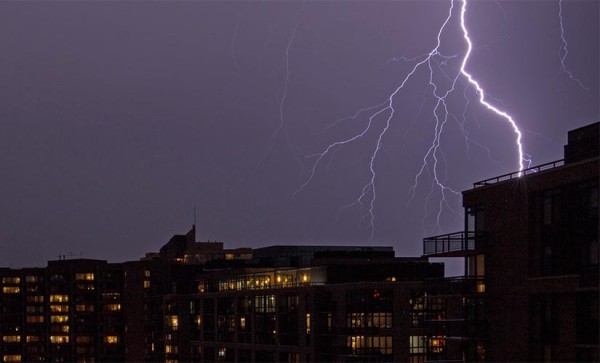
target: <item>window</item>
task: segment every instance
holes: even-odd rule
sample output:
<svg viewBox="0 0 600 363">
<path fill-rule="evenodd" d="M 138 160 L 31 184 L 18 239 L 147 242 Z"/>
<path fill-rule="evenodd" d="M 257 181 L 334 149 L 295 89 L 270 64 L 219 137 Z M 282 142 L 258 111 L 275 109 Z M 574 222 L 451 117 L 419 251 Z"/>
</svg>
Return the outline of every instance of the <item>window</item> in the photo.
<svg viewBox="0 0 600 363">
<path fill-rule="evenodd" d="M 49 300 L 50 302 L 54 302 L 65 303 L 69 301 L 69 296 L 67 295 L 50 295 L 50 299 Z"/>
<path fill-rule="evenodd" d="M 50 318 L 50 322 L 53 323 L 64 323 L 68 322 L 69 318 L 69 316 L 67 315 L 52 315 Z"/>
<path fill-rule="evenodd" d="M 552 225 L 558 223 L 560 219 L 560 189 L 555 189 L 544 192 L 542 196 L 542 225 L 547 226 Z"/>
<path fill-rule="evenodd" d="M 39 276 L 26 276 L 25 279 L 26 282 L 29 283 L 33 283 L 41 281 Z"/>
<path fill-rule="evenodd" d="M 51 335 L 50 338 L 50 342 L 53 344 L 64 344 L 69 343 L 69 336 L 57 335 Z"/>
<path fill-rule="evenodd" d="M 375 312 L 373 313 L 351 313 L 347 314 L 347 327 L 352 328 L 363 328 L 367 327 L 372 328 L 392 328 L 393 313 L 385 313 Z"/>
<path fill-rule="evenodd" d="M 426 346 L 425 342 L 424 337 L 420 336 L 410 336 L 409 347 L 410 360 L 408 361 L 411 363 L 424 363 L 426 356 Z"/>
<path fill-rule="evenodd" d="M 94 312 L 94 305 L 92 304 L 78 304 L 75 306 L 75 310 L 78 312 Z"/>
<path fill-rule="evenodd" d="M 87 344 L 91 342 L 90 336 L 77 336 L 76 339 L 76 343 L 79 344 Z"/>
<path fill-rule="evenodd" d="M 5 343 L 17 343 L 21 342 L 21 336 L 19 335 L 6 335 L 2 337 L 2 341 Z"/>
<path fill-rule="evenodd" d="M 43 303 L 44 301 L 44 296 L 38 295 L 36 296 L 27 296 L 27 302 L 30 303 Z"/>
<path fill-rule="evenodd" d="M 107 304 L 109 305 L 104 305 L 104 311 L 111 312 L 120 311 L 121 309 L 121 304 Z"/>
<path fill-rule="evenodd" d="M 165 353 L 170 354 L 177 354 L 178 352 L 178 347 L 176 346 L 169 345 L 165 345 Z"/>
<path fill-rule="evenodd" d="M 176 315 L 170 315 L 172 316 L 167 316 L 167 320 L 166 323 L 167 327 L 171 328 L 171 330 L 176 331 L 178 327 L 178 316 Z"/>
<path fill-rule="evenodd" d="M 259 296 L 255 296 L 255 308 L 257 313 L 271 313 L 275 312 L 275 295 L 257 295 Z"/>
<path fill-rule="evenodd" d="M 34 336 L 36 335 L 30 336 L 32 335 L 28 335 L 27 337 L 26 335 L 26 342 L 29 343 L 39 342 L 40 340 L 40 336 Z"/>
<path fill-rule="evenodd" d="M 21 362 L 21 355 L 4 355 L 3 360 L 3 362 Z"/>
<path fill-rule="evenodd" d="M 144 277 L 148 278 L 151 277 L 151 271 L 146 269 L 144 272 Z"/>
<path fill-rule="evenodd" d="M 144 280 L 143 283 L 143 287 L 146 288 L 150 288 L 150 281 L 148 280 Z"/>
<path fill-rule="evenodd" d="M 2 288 L 2 292 L 5 294 L 16 294 L 20 293 L 20 287 L 16 286 L 6 286 Z"/>
<path fill-rule="evenodd" d="M 311 330 L 311 315 L 310 313 L 306 313 L 306 334 L 310 334 Z"/>
<path fill-rule="evenodd" d="M 67 305 L 50 305 L 50 311 L 54 313 L 55 312 L 68 312 L 69 310 L 69 306 Z"/>
<path fill-rule="evenodd" d="M 42 315 L 29 315 L 27 316 L 26 317 L 26 323 L 43 323 L 44 321 L 44 316 Z"/>
<path fill-rule="evenodd" d="M 480 232 L 484 231 L 485 226 L 484 225 L 484 209 L 482 205 L 477 205 L 475 206 L 467 207 L 465 215 L 466 221 L 465 220 L 466 228 L 466 232 Z"/>
<path fill-rule="evenodd" d="M 2 283 L 5 284 L 19 284 L 20 282 L 20 277 L 3 277 L 2 279 Z"/>
<path fill-rule="evenodd" d="M 347 345 L 352 355 L 392 355 L 393 341 L 391 336 L 347 336 Z"/>
<path fill-rule="evenodd" d="M 120 341 L 119 340 L 118 336 L 105 336 L 104 338 L 104 342 L 108 344 L 116 344 Z"/>
<path fill-rule="evenodd" d="M 434 338 L 429 340 L 429 348 L 432 353 L 443 353 L 445 350 L 445 340 L 440 338 Z"/>
<path fill-rule="evenodd" d="M 94 281 L 94 273 L 76 273 L 75 278 L 76 280 L 93 281 Z"/>
</svg>

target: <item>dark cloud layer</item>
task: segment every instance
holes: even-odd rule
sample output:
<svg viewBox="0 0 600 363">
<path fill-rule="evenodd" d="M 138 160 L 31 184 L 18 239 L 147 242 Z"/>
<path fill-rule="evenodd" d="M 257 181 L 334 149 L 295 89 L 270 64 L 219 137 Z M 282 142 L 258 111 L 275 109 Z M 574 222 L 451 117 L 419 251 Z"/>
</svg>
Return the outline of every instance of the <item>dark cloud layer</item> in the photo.
<svg viewBox="0 0 600 363">
<path fill-rule="evenodd" d="M 462 218 L 445 209 L 439 226 L 435 226 L 436 194 L 428 201 L 431 181 L 425 176 L 409 204 L 409 189 L 432 139 L 431 91 L 426 73 L 420 72 L 394 100 L 397 110 L 376 165 L 378 174 L 374 241 L 364 219 L 365 208 L 339 208 L 355 201 L 368 177 L 368 165 L 376 134 L 341 149 L 319 166 L 311 184 L 291 198 L 311 170 L 307 155 L 322 151 L 329 143 L 354 134 L 365 124 L 365 117 L 326 127 L 362 108 L 383 102 L 415 64 L 389 59 L 415 56 L 429 51 L 451 3 L 443 1 L 261 2 L 56 2 L 1 2 L 0 7 L 0 201 L 0 266 L 33 266 L 70 252 L 117 261 L 138 258 L 148 251 L 157 250 L 172 234 L 185 232 L 193 222 L 193 208 L 196 204 L 200 239 L 225 241 L 229 246 L 259 246 L 284 243 L 393 244 L 399 254 L 419 255 L 423 236 L 460 229 Z M 567 131 L 598 120 L 599 2 L 569 1 L 562 4 L 569 50 L 566 65 L 589 89 L 584 91 L 561 70 L 558 1 L 479 1 L 471 3 L 467 19 L 475 49 L 468 65 L 498 106 L 512 113 L 523 128 L 526 150 L 537 164 L 561 158 Z M 468 149 L 456 121 L 450 121 L 441 144 L 446 156 L 446 183 L 457 190 L 468 189 L 473 181 L 516 170 L 513 133 L 504 122 L 476 104 L 474 92 L 461 90 L 450 98 L 451 112 L 459 117 L 465 112 L 468 134 L 490 150 L 494 163 L 482 148 L 472 143 Z M 444 37 L 443 53 L 460 55 L 466 48 L 455 22 Z M 284 130 L 269 146 L 280 121 L 280 109 L 286 75 L 289 79 L 283 108 Z M 464 94 L 471 100 L 465 111 Z"/>
</svg>

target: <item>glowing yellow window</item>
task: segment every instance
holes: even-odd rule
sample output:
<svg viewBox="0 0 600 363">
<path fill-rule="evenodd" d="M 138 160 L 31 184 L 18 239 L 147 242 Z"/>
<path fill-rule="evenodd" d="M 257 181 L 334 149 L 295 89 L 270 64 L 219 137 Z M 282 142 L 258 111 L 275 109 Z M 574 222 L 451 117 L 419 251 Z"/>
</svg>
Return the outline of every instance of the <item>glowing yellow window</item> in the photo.
<svg viewBox="0 0 600 363">
<path fill-rule="evenodd" d="M 50 305 L 50 311 L 54 313 L 55 312 L 68 312 L 69 310 L 69 306 L 67 305 Z"/>
<path fill-rule="evenodd" d="M 76 280 L 94 281 L 94 273 L 77 273 L 75 276 Z"/>
<path fill-rule="evenodd" d="M 69 296 L 67 295 L 50 295 L 50 302 L 59 302 L 57 303 L 64 302 L 68 302 L 69 300 Z"/>
<path fill-rule="evenodd" d="M 64 323 L 68 322 L 68 315 L 52 315 L 50 318 L 50 322 L 53 323 Z"/>
<path fill-rule="evenodd" d="M 20 293 L 20 287 L 16 286 L 6 286 L 2 288 L 2 292 L 5 294 L 16 294 Z"/>
<path fill-rule="evenodd" d="M 310 313 L 306 313 L 306 334 L 310 334 L 311 328 L 311 317 Z"/>
<path fill-rule="evenodd" d="M 104 338 L 104 342 L 108 344 L 117 344 L 119 340 L 118 337 L 119 336 L 105 336 Z"/>
<path fill-rule="evenodd" d="M 116 311 L 120 311 L 121 309 L 121 304 L 108 304 L 104 306 L 104 310 L 107 311 L 113 312 Z"/>
<path fill-rule="evenodd" d="M 62 344 L 69 343 L 69 336 L 55 335 L 51 335 L 50 338 L 50 342 L 53 344 Z"/>
<path fill-rule="evenodd" d="M 8 335 L 3 337 L 2 339 L 4 343 L 17 343 L 21 342 L 21 336 L 19 335 Z"/>
<path fill-rule="evenodd" d="M 21 355 L 4 355 L 3 358 L 3 362 L 21 362 Z"/>
<path fill-rule="evenodd" d="M 25 279 L 26 282 L 29 283 L 34 283 L 39 281 L 40 280 L 38 276 L 26 276 Z"/>
<path fill-rule="evenodd" d="M 144 288 L 150 288 L 150 281 L 148 280 L 144 280 L 143 285 Z"/>
<path fill-rule="evenodd" d="M 167 317 L 167 327 L 168 325 L 171 329 L 172 330 L 177 330 L 178 326 L 178 316 L 176 315 L 172 315 Z"/>
</svg>

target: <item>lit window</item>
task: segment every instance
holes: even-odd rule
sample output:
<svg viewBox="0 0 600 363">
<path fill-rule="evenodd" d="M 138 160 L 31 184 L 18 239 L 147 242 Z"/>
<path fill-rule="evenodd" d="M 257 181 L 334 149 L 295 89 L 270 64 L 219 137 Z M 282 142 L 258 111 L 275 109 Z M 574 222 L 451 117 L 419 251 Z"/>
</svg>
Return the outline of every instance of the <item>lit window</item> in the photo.
<svg viewBox="0 0 600 363">
<path fill-rule="evenodd" d="M 410 336 L 410 339 L 409 352 L 411 355 L 416 354 L 425 354 L 426 350 L 425 341 L 423 336 Z"/>
<path fill-rule="evenodd" d="M 171 330 L 177 330 L 178 326 L 178 319 L 177 315 L 172 315 L 167 317 L 167 326 L 171 328 Z"/>
<path fill-rule="evenodd" d="M 69 300 L 69 296 L 67 295 L 50 295 L 50 302 L 68 302 Z"/>
<path fill-rule="evenodd" d="M 144 276 L 148 278 L 151 276 L 151 271 L 149 270 L 145 270 L 144 272 Z"/>
<path fill-rule="evenodd" d="M 50 338 L 50 342 L 53 344 L 62 344 L 69 343 L 69 336 L 63 336 L 51 335 Z"/>
<path fill-rule="evenodd" d="M 21 355 L 4 355 L 3 360 L 3 362 L 21 362 Z"/>
<path fill-rule="evenodd" d="M 26 323 L 43 323 L 44 321 L 44 316 L 42 315 L 29 315 L 27 316 L 26 317 Z"/>
<path fill-rule="evenodd" d="M 29 343 L 38 342 L 40 341 L 40 337 L 38 336 L 26 336 L 26 342 Z"/>
<path fill-rule="evenodd" d="M 306 313 L 306 334 L 310 334 L 311 328 L 311 317 L 310 313 Z"/>
<path fill-rule="evenodd" d="M 2 279 L 2 283 L 5 284 L 19 284 L 20 282 L 20 277 L 3 277 Z"/>
<path fill-rule="evenodd" d="M 202 317 L 201 315 L 197 315 L 195 319 L 196 326 L 199 328 L 200 326 L 201 328 L 202 322 Z"/>
<path fill-rule="evenodd" d="M 480 280 L 476 282 L 476 289 L 477 293 L 485 293 L 485 282 Z"/>
<path fill-rule="evenodd" d="M 105 336 L 104 338 L 104 342 L 108 344 L 117 344 L 119 340 L 118 336 Z"/>
<path fill-rule="evenodd" d="M 75 276 L 76 280 L 94 281 L 94 273 L 77 273 Z"/>
<path fill-rule="evenodd" d="M 62 325 L 61 327 L 60 325 L 58 330 L 62 333 L 69 333 L 69 326 L 67 325 Z"/>
<path fill-rule="evenodd" d="M 69 310 L 69 306 L 67 305 L 50 305 L 50 311 L 53 312 L 68 312 Z"/>
<path fill-rule="evenodd" d="M 150 281 L 148 280 L 144 280 L 143 285 L 144 288 L 150 288 Z"/>
<path fill-rule="evenodd" d="M 429 342 L 430 351 L 434 353 L 443 353 L 445 349 L 445 340 L 441 339 L 431 339 Z"/>
<path fill-rule="evenodd" d="M 308 273 L 304 273 L 301 275 L 301 279 L 302 283 L 308 283 L 310 279 L 310 277 Z"/>
<path fill-rule="evenodd" d="M 104 311 L 114 312 L 115 311 L 120 311 L 121 309 L 121 304 L 108 304 L 104 306 Z"/>
<path fill-rule="evenodd" d="M 8 336 L 3 336 L 2 341 L 5 343 L 17 343 L 21 342 L 21 336 L 19 335 L 6 335 Z"/>
<path fill-rule="evenodd" d="M 221 357 L 225 357 L 226 355 L 226 348 L 219 348 L 218 352 L 218 356 Z"/>
<path fill-rule="evenodd" d="M 169 345 L 165 345 L 165 353 L 172 354 L 177 354 L 178 352 L 178 347 L 176 346 Z"/>
<path fill-rule="evenodd" d="M 240 327 L 241 329 L 245 329 L 246 325 L 246 318 L 242 316 L 241 318 L 240 316 Z"/>
<path fill-rule="evenodd" d="M 20 293 L 20 287 L 16 286 L 12 286 L 6 287 L 6 286 L 2 288 L 2 292 L 5 294 L 16 294 Z"/>
<path fill-rule="evenodd" d="M 53 323 L 64 323 L 68 322 L 68 315 L 52 315 L 50 318 L 50 322 Z"/>
</svg>

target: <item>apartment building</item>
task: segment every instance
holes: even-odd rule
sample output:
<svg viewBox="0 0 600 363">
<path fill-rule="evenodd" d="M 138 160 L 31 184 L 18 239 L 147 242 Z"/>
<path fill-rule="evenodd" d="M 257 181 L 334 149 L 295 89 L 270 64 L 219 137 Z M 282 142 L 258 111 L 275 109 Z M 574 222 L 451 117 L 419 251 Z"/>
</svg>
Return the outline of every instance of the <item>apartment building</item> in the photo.
<svg viewBox="0 0 600 363">
<path fill-rule="evenodd" d="M 430 307 L 439 311 L 437 318 L 427 320 L 427 339 L 439 341 L 445 346 L 444 352 L 430 352 L 428 360 L 503 361 L 600 361 L 599 315 L 599 216 L 598 212 L 599 122 L 569 132 L 564 159 L 474 183 L 473 188 L 462 193 L 465 210 L 465 231 L 424 239 L 423 249 L 425 257 L 459 257 L 465 260 L 465 275 L 461 277 L 427 281 Z"/>
</svg>

